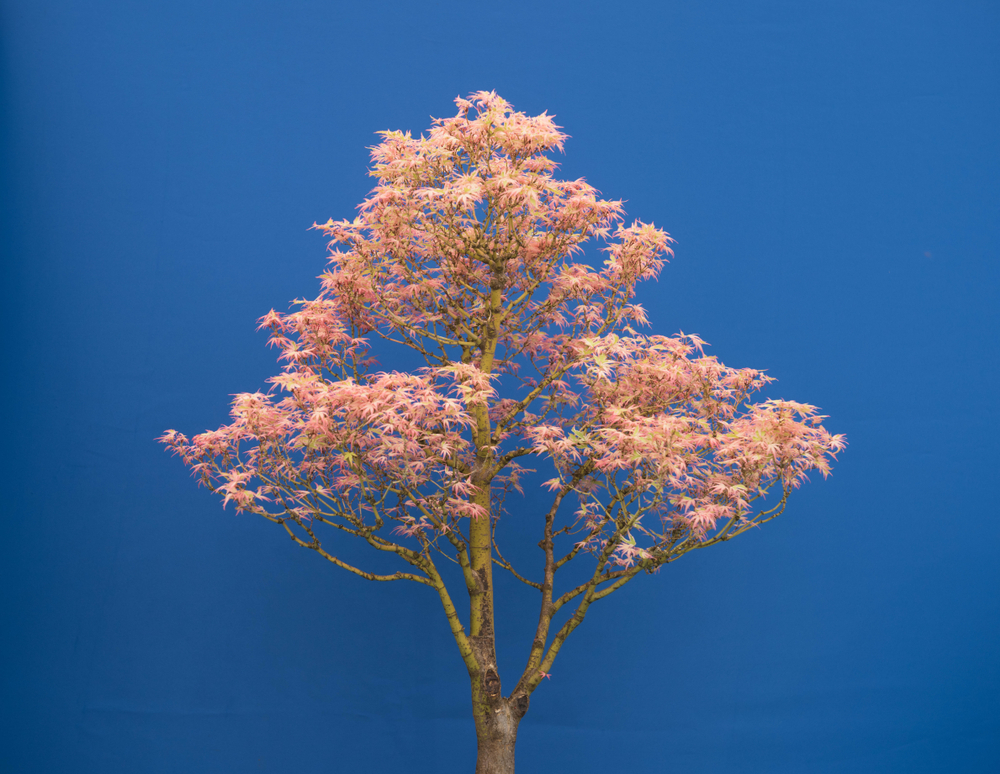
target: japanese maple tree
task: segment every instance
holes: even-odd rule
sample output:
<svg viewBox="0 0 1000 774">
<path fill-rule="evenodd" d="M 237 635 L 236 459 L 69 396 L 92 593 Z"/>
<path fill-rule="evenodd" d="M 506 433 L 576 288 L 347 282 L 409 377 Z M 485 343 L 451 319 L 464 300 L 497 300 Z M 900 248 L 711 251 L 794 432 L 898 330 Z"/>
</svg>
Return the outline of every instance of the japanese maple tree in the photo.
<svg viewBox="0 0 1000 774">
<path fill-rule="evenodd" d="M 370 581 L 413 581 L 436 593 L 470 679 L 480 774 L 513 773 L 516 731 L 534 692 L 593 603 L 689 552 L 721 543 L 776 517 L 811 469 L 826 475 L 845 438 L 826 431 L 814 406 L 785 400 L 749 401 L 771 378 L 757 370 L 729 368 L 705 353 L 696 335 L 642 335 L 646 314 L 634 300 L 636 282 L 656 277 L 671 251 L 669 235 L 651 224 L 624 225 L 622 202 L 604 200 L 584 180 L 559 181 L 550 153 L 567 139 L 550 117 L 520 114 L 493 92 L 457 99 L 457 115 L 435 121 L 426 137 L 388 130 L 371 153 L 377 184 L 356 218 L 315 226 L 331 238 L 330 268 L 320 276 L 322 292 L 287 315 L 272 311 L 260 320 L 286 363 L 269 392 L 236 395 L 230 425 L 189 438 L 171 429 L 162 438 L 213 492 L 279 525 L 301 546 Z M 500 683 L 494 639 L 494 566 L 538 591 L 539 621 L 526 649 L 524 670 Z M 537 566 L 515 568 L 506 558 L 495 528 L 503 512 L 503 496 L 528 470 L 549 470 L 545 506 L 524 516 L 535 523 L 541 551 Z M 368 345 L 372 336 L 418 352 L 427 365 L 411 373 L 377 370 Z M 399 561 L 398 570 L 382 575 L 338 558 L 337 542 L 351 538 Z M 443 555 L 460 566 L 465 588 L 449 588 L 438 567 Z M 586 563 L 587 578 L 576 586 L 556 582 L 569 563 Z M 604 242 L 601 265 L 581 259 L 588 240 Z M 462 593 L 468 596 L 468 615 L 459 613 Z"/>
</svg>

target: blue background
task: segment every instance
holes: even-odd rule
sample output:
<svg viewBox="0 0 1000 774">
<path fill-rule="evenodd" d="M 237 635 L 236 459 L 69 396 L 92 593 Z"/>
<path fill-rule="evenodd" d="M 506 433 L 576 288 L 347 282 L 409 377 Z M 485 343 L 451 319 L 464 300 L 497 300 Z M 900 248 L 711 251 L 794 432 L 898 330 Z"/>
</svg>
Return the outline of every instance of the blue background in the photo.
<svg viewBox="0 0 1000 774">
<path fill-rule="evenodd" d="M 369 584 L 292 545 L 273 524 L 222 508 L 154 438 L 170 427 L 191 434 L 226 422 L 231 393 L 262 389 L 278 368 L 256 318 L 316 293 L 326 245 L 311 223 L 352 216 L 370 187 L 367 150 L 379 129 L 426 130 L 431 117 L 454 114 L 453 97 L 491 88 L 529 115 L 548 110 L 570 135 L 561 174 L 587 181 L 677 238 L 676 259 L 640 292 L 656 333 L 697 332 L 727 365 L 764 368 L 779 380 L 771 395 L 818 404 L 850 442 L 829 480 L 806 483 L 781 519 L 725 545 L 690 555 L 593 608 L 534 697 L 518 738 L 518 772 L 991 772 L 1000 770 L 998 417 L 999 7 L 994 1 L 596 2 L 252 2 L 3 0 L 2 7 L 2 307 L 4 399 L 0 768 L 7 772 L 471 772 L 476 752 L 467 678 L 434 594 L 413 584 Z M 531 593 L 498 580 L 500 668 L 508 689 L 523 665 L 537 613 Z"/>
</svg>

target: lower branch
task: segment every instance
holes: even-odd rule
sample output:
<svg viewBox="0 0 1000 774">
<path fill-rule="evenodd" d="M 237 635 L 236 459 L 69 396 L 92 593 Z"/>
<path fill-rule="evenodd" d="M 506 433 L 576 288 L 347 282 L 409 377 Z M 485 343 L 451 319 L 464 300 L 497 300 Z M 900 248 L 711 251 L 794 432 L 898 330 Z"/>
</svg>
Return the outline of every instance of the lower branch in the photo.
<svg viewBox="0 0 1000 774">
<path fill-rule="evenodd" d="M 430 578 L 429 584 L 437 591 L 446 615 L 449 626 L 470 676 L 476 675 L 480 669 L 471 643 L 460 621 L 457 611 L 448 591 L 445 583 L 433 563 L 429 561 L 425 569 Z"/>
<path fill-rule="evenodd" d="M 566 621 L 555 636 L 552 643 L 545 652 L 538 667 L 522 678 L 524 689 L 530 694 L 541 681 L 543 672 L 548 672 L 566 639 L 583 621 L 590 606 L 594 601 L 604 598 L 620 588 L 645 569 L 648 563 L 644 563 L 609 576 L 598 576 L 591 579 L 588 583 L 568 594 L 576 596 L 582 593 L 583 597 L 570 619 Z M 599 589 L 600 585 L 611 580 L 612 582 L 604 588 Z M 567 599 L 565 594 L 560 600 L 560 607 Z"/>
<path fill-rule="evenodd" d="M 303 540 L 294 533 L 286 523 L 282 521 L 282 526 L 286 529 L 292 540 L 301 546 L 316 551 L 333 564 L 368 580 L 377 581 L 391 581 L 405 579 L 431 586 L 435 585 L 429 577 L 399 571 L 386 575 L 382 575 L 365 571 L 351 565 L 325 551 L 316 540 L 309 542 Z"/>
</svg>

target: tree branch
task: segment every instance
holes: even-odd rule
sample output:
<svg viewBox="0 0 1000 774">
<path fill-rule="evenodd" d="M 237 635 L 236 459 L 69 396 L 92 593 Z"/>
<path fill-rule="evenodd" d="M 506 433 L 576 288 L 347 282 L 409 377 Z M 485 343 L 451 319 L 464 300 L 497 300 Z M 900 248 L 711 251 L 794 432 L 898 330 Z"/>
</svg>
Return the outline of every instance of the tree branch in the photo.
<svg viewBox="0 0 1000 774">
<path fill-rule="evenodd" d="M 427 585 L 433 585 L 431 579 L 410 573 L 397 572 L 389 575 L 381 575 L 364 571 L 345 562 L 325 551 L 316 539 L 307 542 L 298 537 L 288 525 L 286 520 L 282 520 L 282 525 L 291 537 L 291 539 L 299 545 L 316 551 L 333 564 L 366 579 L 374 581 L 390 581 L 403 579 L 410 580 Z"/>
</svg>

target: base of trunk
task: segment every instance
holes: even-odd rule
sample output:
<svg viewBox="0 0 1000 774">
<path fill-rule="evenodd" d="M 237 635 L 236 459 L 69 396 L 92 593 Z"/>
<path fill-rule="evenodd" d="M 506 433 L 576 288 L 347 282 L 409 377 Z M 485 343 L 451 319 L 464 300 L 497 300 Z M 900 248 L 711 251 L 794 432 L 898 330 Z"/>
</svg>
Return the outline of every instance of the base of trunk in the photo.
<svg viewBox="0 0 1000 774">
<path fill-rule="evenodd" d="M 491 712 L 491 716 L 477 724 L 478 753 L 475 774 L 514 774 L 516 733 L 520 720 L 524 713 L 517 700 L 502 700 Z"/>
</svg>

